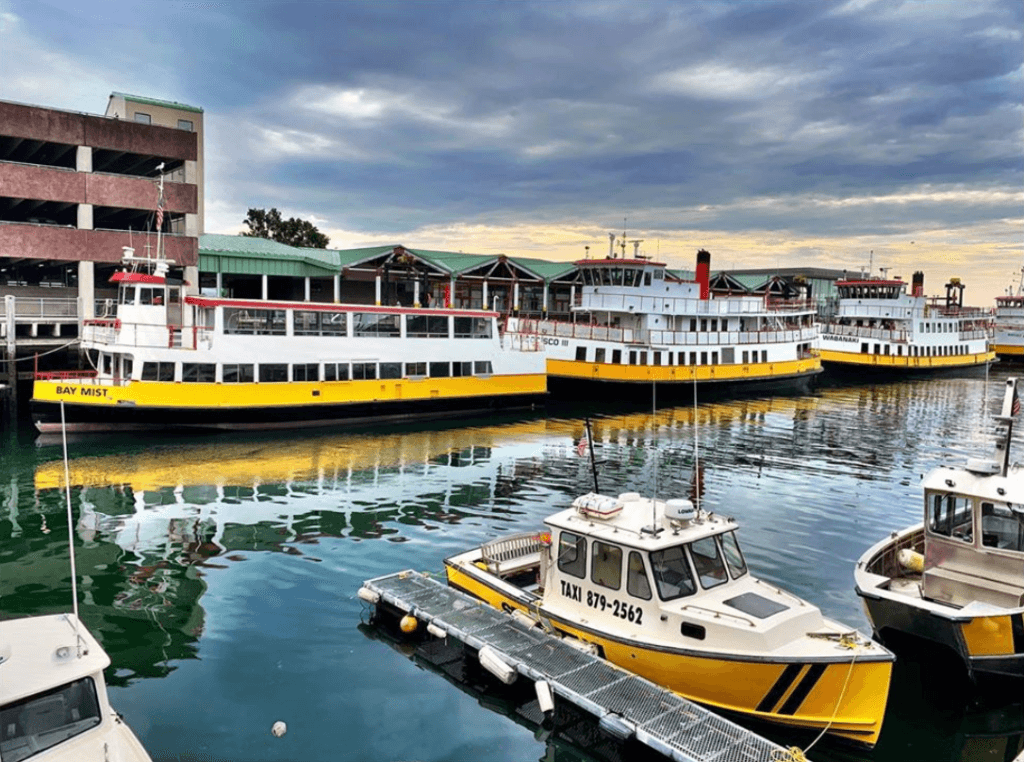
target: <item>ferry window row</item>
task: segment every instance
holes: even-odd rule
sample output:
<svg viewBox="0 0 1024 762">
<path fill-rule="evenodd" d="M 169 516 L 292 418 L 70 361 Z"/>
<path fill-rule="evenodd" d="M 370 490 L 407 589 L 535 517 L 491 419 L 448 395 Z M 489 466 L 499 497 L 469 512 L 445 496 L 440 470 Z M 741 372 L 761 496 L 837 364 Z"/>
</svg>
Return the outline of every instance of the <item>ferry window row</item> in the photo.
<svg viewBox="0 0 1024 762">
<path fill-rule="evenodd" d="M 651 576 L 661 601 L 670 601 L 694 594 L 699 588 L 710 589 L 746 574 L 747 568 L 734 533 L 728 532 L 649 554 L 650 578 L 642 554 L 634 550 L 625 550 L 618 545 L 598 540 L 591 541 L 589 579 L 596 585 L 616 591 L 621 590 L 624 573 L 627 593 L 644 600 L 651 600 Z M 557 565 L 561 572 L 580 579 L 587 579 L 587 538 L 571 532 L 561 531 L 559 539 Z"/>
<path fill-rule="evenodd" d="M 236 335 L 287 335 L 288 316 L 291 312 L 292 334 L 298 336 L 357 337 L 380 338 L 463 338 L 490 339 L 493 335 L 493 322 L 492 318 L 441 315 L 380 313 L 372 312 L 335 312 L 316 310 L 249 309 L 223 307 L 224 333 Z"/>
<path fill-rule="evenodd" d="M 246 363 L 238 364 L 143 362 L 141 380 L 172 382 L 179 380 L 185 383 L 253 383 L 281 383 L 291 381 L 336 381 L 409 378 L 413 379 L 488 376 L 493 374 L 492 361 L 427 362 L 337 362 L 296 364 L 274 363 Z M 131 361 L 125 358 L 125 375 L 130 377 Z M 220 368 L 220 379 L 216 376 Z"/>
<path fill-rule="evenodd" d="M 646 271 L 641 268 L 625 267 L 611 267 L 609 268 L 581 268 L 580 274 L 585 285 L 594 286 L 620 286 L 635 287 L 652 285 L 652 280 L 664 280 L 664 274 L 662 270 Z"/>
<path fill-rule="evenodd" d="M 910 345 L 907 356 L 922 357 L 956 356 L 970 354 L 968 346 L 964 345 L 950 346 L 924 346 Z M 873 347 L 873 354 L 880 355 L 887 355 L 904 356 L 904 347 L 900 344 L 894 345 L 875 343 Z M 872 353 L 871 349 L 872 345 L 867 342 L 861 342 L 861 353 L 866 354 Z M 891 350 L 895 348 L 895 353 Z"/>
<path fill-rule="evenodd" d="M 628 365 L 683 366 L 730 364 L 736 364 L 736 349 L 729 347 L 725 347 L 718 351 L 664 352 L 660 351 L 630 350 L 627 355 Z M 576 349 L 575 360 L 580 362 L 607 363 L 609 356 L 605 348 L 595 347 L 591 356 L 589 347 L 579 345 Z M 768 350 L 743 350 L 740 356 L 742 364 L 759 363 L 768 363 Z M 622 350 L 611 350 L 610 364 L 622 364 Z"/>
<path fill-rule="evenodd" d="M 967 497 L 936 492 L 928 497 L 927 525 L 929 533 L 958 540 L 974 545 L 974 524 L 975 500 Z M 982 501 L 980 523 L 982 546 L 995 549 L 1024 552 L 1024 505 L 1004 504 Z"/>
</svg>

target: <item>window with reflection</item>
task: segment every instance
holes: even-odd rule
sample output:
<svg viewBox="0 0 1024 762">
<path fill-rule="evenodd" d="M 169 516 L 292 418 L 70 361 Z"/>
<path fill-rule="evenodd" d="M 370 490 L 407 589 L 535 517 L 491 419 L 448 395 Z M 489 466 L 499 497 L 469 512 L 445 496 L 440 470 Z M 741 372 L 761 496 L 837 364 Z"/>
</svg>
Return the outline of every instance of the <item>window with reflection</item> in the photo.
<svg viewBox="0 0 1024 762">
<path fill-rule="evenodd" d="M 982 543 L 985 547 L 1018 552 L 1024 552 L 1024 505 L 998 504 L 987 502 L 981 502 L 981 523 Z"/>
<path fill-rule="evenodd" d="M 591 580 L 598 585 L 614 590 L 619 590 L 621 586 L 622 566 L 622 550 L 618 546 L 596 540 L 592 542 Z"/>
<path fill-rule="evenodd" d="M 641 553 L 634 551 L 630 551 L 628 559 L 627 576 L 627 592 L 633 596 L 645 600 L 650 600 L 652 596 L 650 584 L 644 563 Z"/>
<path fill-rule="evenodd" d="M 734 579 L 744 575 L 747 571 L 744 559 L 734 532 L 729 532 L 719 536 L 722 546 L 727 566 L 731 575 Z"/>
<path fill-rule="evenodd" d="M 969 543 L 973 543 L 973 501 L 967 497 L 944 493 L 934 493 L 929 496 L 928 519 L 928 530 L 933 534 L 956 539 Z"/>
<path fill-rule="evenodd" d="M 687 560 L 684 546 L 676 546 L 665 550 L 652 552 L 650 556 L 653 577 L 661 600 L 668 601 L 691 595 L 696 592 L 696 586 Z"/>
<path fill-rule="evenodd" d="M 95 685 L 91 678 L 84 678 L 52 690 L 38 694 L 3 707 L 0 711 L 0 758 L 5 762 L 19 762 L 51 748 L 100 724 L 101 720 Z"/>
<path fill-rule="evenodd" d="M 562 531 L 559 538 L 557 564 L 559 570 L 570 575 L 581 579 L 585 577 L 586 554 L 586 539 L 573 533 Z"/>
<path fill-rule="evenodd" d="M 704 537 L 690 544 L 690 550 L 695 570 L 702 587 L 708 589 L 718 586 L 728 580 L 724 562 L 715 537 Z"/>
</svg>

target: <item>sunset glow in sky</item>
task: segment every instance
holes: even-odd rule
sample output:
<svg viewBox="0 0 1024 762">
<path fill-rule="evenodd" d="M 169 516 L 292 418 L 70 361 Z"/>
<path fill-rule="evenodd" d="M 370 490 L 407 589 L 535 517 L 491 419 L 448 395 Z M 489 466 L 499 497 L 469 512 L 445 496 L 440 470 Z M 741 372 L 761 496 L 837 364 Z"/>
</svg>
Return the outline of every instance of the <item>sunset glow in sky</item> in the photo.
<svg viewBox="0 0 1024 762">
<path fill-rule="evenodd" d="M 1024 5 L 1019 0 L 791 2 L 752 1 L 450 2 L 65 2 L 0 0 L 0 99 L 101 114 L 112 91 L 187 103 L 205 109 L 206 232 L 237 233 L 249 207 L 271 208 L 313 221 L 338 249 L 383 243 L 435 249 L 569 259 L 605 254 L 611 230 L 642 241 L 641 250 L 675 267 L 692 268 L 698 247 L 712 251 L 712 269 L 779 267 L 889 268 L 890 277 L 924 270 L 927 293 L 939 293 L 949 276 L 963 278 L 967 303 L 984 306 L 1019 281 L 1024 258 Z"/>
</svg>

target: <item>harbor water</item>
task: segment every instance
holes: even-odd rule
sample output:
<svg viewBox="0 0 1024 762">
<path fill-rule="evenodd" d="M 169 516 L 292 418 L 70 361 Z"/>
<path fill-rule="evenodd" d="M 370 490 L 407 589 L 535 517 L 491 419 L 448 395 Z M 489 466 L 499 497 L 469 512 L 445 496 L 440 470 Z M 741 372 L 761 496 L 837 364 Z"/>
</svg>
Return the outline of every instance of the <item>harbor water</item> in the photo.
<svg viewBox="0 0 1024 762">
<path fill-rule="evenodd" d="M 690 496 L 695 455 L 700 460 L 702 508 L 737 518 L 746 559 L 754 574 L 812 601 L 828 616 L 868 632 L 867 621 L 853 587 L 853 567 L 863 551 L 890 532 L 921 520 L 920 477 L 936 465 L 989 456 L 1007 369 L 988 375 L 860 385 L 823 385 L 804 395 L 657 405 L 556 407 L 532 416 L 290 434 L 87 437 L 67 442 L 81 618 L 110 653 L 110 698 L 157 762 L 492 761 L 606 759 L 607 738 L 569 742 L 517 719 L 506 698 L 447 680 L 368 627 L 369 608 L 355 596 L 363 580 L 405 568 L 442 574 L 442 558 L 503 534 L 539 528 L 543 518 L 594 487 L 584 416 L 590 419 L 600 491 L 610 494 L 633 491 L 662 498 Z M 1019 695 L 978 696 L 954 665 L 917 650 L 899 655 L 883 733 L 874 751 L 852 749 L 825 738 L 808 755 L 815 760 L 1012 760 L 1024 746 L 1024 703 Z M 7 430 L 0 459 L 0 618 L 67 611 L 72 601 L 62 443 Z M 780 744 L 804 746 L 815 739 L 765 726 L 750 726 Z M 1024 426 L 1015 431 L 1011 459 L 1024 462 Z M 280 738 L 270 732 L 277 720 L 288 726 Z"/>
</svg>

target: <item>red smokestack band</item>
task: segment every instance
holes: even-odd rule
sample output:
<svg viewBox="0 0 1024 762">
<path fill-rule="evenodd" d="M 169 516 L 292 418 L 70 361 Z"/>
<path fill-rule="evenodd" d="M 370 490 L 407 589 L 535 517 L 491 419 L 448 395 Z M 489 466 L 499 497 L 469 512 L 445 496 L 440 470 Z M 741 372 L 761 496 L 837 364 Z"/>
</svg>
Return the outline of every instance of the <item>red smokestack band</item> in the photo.
<svg viewBox="0 0 1024 762">
<path fill-rule="evenodd" d="M 706 250 L 702 249 L 697 252 L 696 269 L 696 279 L 700 287 L 700 300 L 706 300 L 709 298 L 710 266 L 710 253 Z"/>
<path fill-rule="evenodd" d="M 923 296 L 923 290 L 924 274 L 920 271 L 916 271 L 912 277 L 912 284 L 911 295 L 915 297 Z"/>
</svg>

